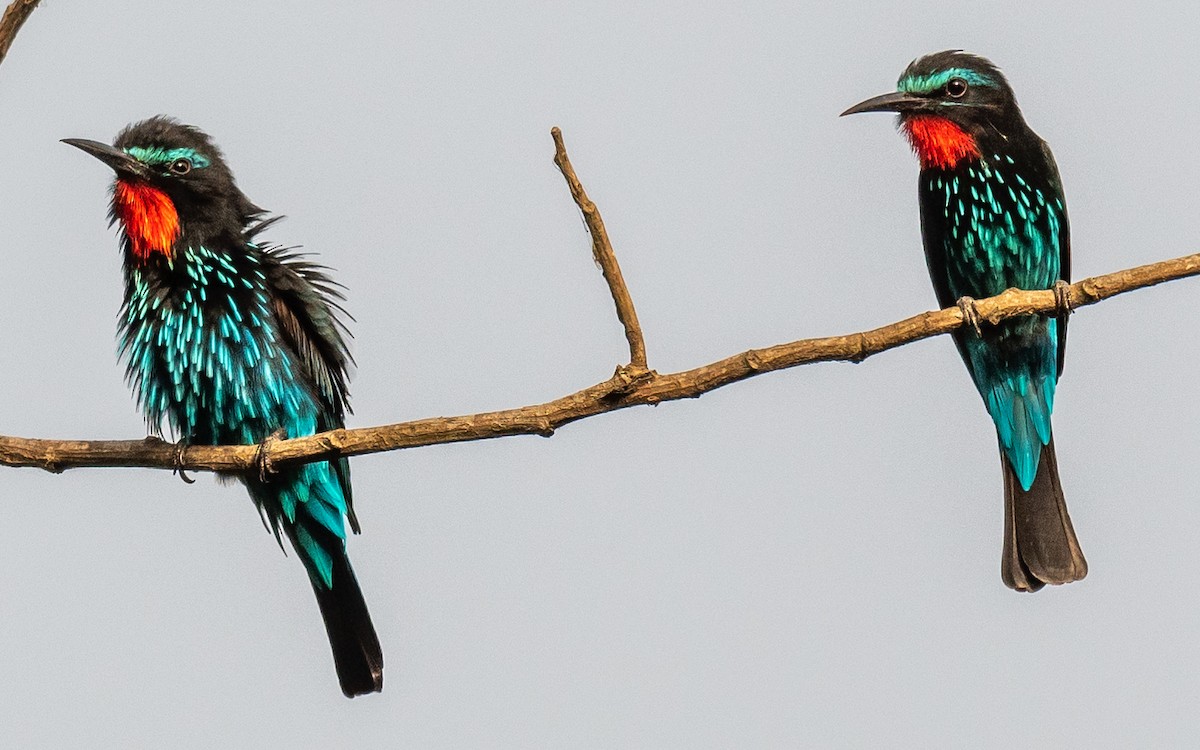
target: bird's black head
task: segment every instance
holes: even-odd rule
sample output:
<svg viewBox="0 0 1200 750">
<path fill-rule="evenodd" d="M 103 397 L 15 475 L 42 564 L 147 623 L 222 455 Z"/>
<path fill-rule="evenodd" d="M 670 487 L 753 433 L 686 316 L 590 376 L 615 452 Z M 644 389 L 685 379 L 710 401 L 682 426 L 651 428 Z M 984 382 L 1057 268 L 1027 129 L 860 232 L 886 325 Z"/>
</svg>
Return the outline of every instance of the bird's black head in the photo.
<svg viewBox="0 0 1200 750">
<path fill-rule="evenodd" d="M 876 111 L 896 112 L 902 114 L 931 114 L 944 117 L 966 128 L 982 121 L 1004 119 L 1013 115 L 1020 116 L 1014 93 L 1000 70 L 987 59 L 958 50 L 949 50 L 924 56 L 911 62 L 899 78 L 896 92 L 868 99 L 846 110 L 843 115 Z"/>
<path fill-rule="evenodd" d="M 846 110 L 842 115 L 878 111 L 895 112 L 900 115 L 900 123 L 926 165 L 941 161 L 941 152 L 977 152 L 982 145 L 998 137 L 1022 136 L 1028 131 L 1011 88 L 1001 71 L 987 59 L 957 50 L 949 50 L 921 57 L 910 63 L 898 80 L 897 91 L 868 99 Z"/>
<path fill-rule="evenodd" d="M 109 165 L 116 173 L 113 194 L 112 220 L 121 222 L 135 254 L 144 258 L 157 251 L 169 257 L 173 253 L 173 243 L 183 235 L 200 242 L 227 235 L 231 238 L 240 237 L 248 224 L 262 213 L 239 189 L 220 151 L 207 134 L 194 127 L 165 116 L 156 116 L 128 126 L 119 133 L 112 146 L 87 139 L 64 139 L 65 143 L 78 147 Z"/>
</svg>

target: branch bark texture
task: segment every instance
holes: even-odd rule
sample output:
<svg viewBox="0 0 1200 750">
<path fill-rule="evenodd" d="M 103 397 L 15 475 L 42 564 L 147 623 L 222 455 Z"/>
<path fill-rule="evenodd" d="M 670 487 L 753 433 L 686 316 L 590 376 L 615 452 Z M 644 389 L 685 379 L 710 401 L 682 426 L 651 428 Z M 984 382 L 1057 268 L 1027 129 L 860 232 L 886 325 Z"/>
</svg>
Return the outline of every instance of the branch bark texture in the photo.
<svg viewBox="0 0 1200 750">
<path fill-rule="evenodd" d="M 954 330 L 965 325 L 960 307 L 922 313 L 873 330 L 830 337 L 806 339 L 747 351 L 692 369 L 667 375 L 648 372 L 632 375 L 623 367 L 610 379 L 546 403 L 472 415 L 431 418 L 383 426 L 336 430 L 311 436 L 274 442 L 260 451 L 274 466 L 423 446 L 517 435 L 551 436 L 557 428 L 574 421 L 628 407 L 696 397 L 726 385 L 761 374 L 817 362 L 839 361 L 860 362 L 874 354 Z M 53 471 L 77 467 L 136 467 L 217 471 L 254 471 L 259 465 L 260 446 L 189 446 L 180 460 L 175 446 L 156 440 L 110 441 L 50 440 L 0 436 L 0 464 L 17 467 L 37 467 Z M 1085 279 L 1065 288 L 1070 309 L 1091 305 L 1114 296 L 1172 280 L 1200 275 L 1200 253 Z M 980 319 L 989 324 L 1032 313 L 1055 313 L 1060 307 L 1053 290 L 1025 291 L 1011 289 L 998 296 L 975 301 Z"/>
<path fill-rule="evenodd" d="M 18 32 L 37 6 L 41 0 L 15 0 L 8 5 L 0 19 L 0 63 L 4 60 Z"/>
</svg>

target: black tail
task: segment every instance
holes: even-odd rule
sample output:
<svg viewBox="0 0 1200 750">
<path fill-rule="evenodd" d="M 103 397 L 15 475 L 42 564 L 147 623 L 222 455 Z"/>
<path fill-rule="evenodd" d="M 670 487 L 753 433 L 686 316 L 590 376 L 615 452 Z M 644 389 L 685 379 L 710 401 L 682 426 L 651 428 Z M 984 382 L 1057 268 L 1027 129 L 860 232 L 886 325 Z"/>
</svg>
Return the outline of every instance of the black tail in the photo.
<svg viewBox="0 0 1200 750">
<path fill-rule="evenodd" d="M 1019 591 L 1037 591 L 1047 584 L 1062 584 L 1083 579 L 1087 573 L 1087 565 L 1074 532 L 1067 509 L 1059 477 L 1053 439 L 1042 450 L 1037 475 L 1029 490 L 1024 491 L 1003 451 L 1001 455 L 1005 487 L 1005 531 L 1002 556 L 1002 579 L 1007 586 Z"/>
<path fill-rule="evenodd" d="M 332 588 L 326 588 L 321 581 L 309 576 L 326 627 L 341 688 L 344 694 L 348 697 L 383 691 L 383 658 L 381 647 L 356 577 L 344 549 L 333 553 Z M 294 547 L 298 547 L 292 526 L 288 525 L 287 530 Z M 303 559 L 305 555 L 297 549 L 297 554 Z"/>
</svg>

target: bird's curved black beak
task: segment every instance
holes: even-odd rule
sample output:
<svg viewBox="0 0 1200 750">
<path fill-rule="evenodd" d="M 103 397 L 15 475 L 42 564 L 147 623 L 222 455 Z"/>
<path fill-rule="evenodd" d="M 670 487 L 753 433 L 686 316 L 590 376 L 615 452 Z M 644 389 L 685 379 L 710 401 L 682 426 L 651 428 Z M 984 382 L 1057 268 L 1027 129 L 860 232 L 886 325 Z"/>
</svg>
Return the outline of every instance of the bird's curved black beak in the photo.
<svg viewBox="0 0 1200 750">
<path fill-rule="evenodd" d="M 121 177 L 134 178 L 145 178 L 149 176 L 149 170 L 147 166 L 123 151 L 102 142 L 87 139 L 67 138 L 60 141 L 73 146 L 95 157 L 109 166 Z"/>
<path fill-rule="evenodd" d="M 892 92 L 865 100 L 845 110 L 840 116 L 869 112 L 889 112 L 904 113 L 917 111 L 928 108 L 932 100 L 905 92 Z"/>
</svg>

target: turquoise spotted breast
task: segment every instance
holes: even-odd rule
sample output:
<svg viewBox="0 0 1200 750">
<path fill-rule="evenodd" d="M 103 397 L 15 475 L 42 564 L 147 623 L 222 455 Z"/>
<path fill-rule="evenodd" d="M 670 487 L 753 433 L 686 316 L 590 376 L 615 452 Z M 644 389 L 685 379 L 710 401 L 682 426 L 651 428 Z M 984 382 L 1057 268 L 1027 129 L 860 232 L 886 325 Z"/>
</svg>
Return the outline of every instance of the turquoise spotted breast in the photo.
<svg viewBox="0 0 1200 750">
<path fill-rule="evenodd" d="M 280 431 L 285 438 L 317 433 L 322 407 L 285 341 L 273 309 L 264 266 L 279 263 L 252 243 L 232 253 L 202 246 L 182 248 L 172 262 L 173 284 L 152 283 L 146 275 L 163 273 L 160 269 L 129 268 L 120 340 L 129 378 L 151 426 L 167 420 L 177 434 L 196 444 L 255 444 Z M 320 462 L 305 465 L 269 485 L 250 481 L 251 493 L 270 518 L 296 523 L 297 508 L 340 539 L 345 539 L 344 515 L 348 512 L 344 491 L 331 464 Z M 332 585 L 332 556 L 301 525 L 297 528 L 298 542 L 313 574 L 327 587 Z"/>
</svg>

